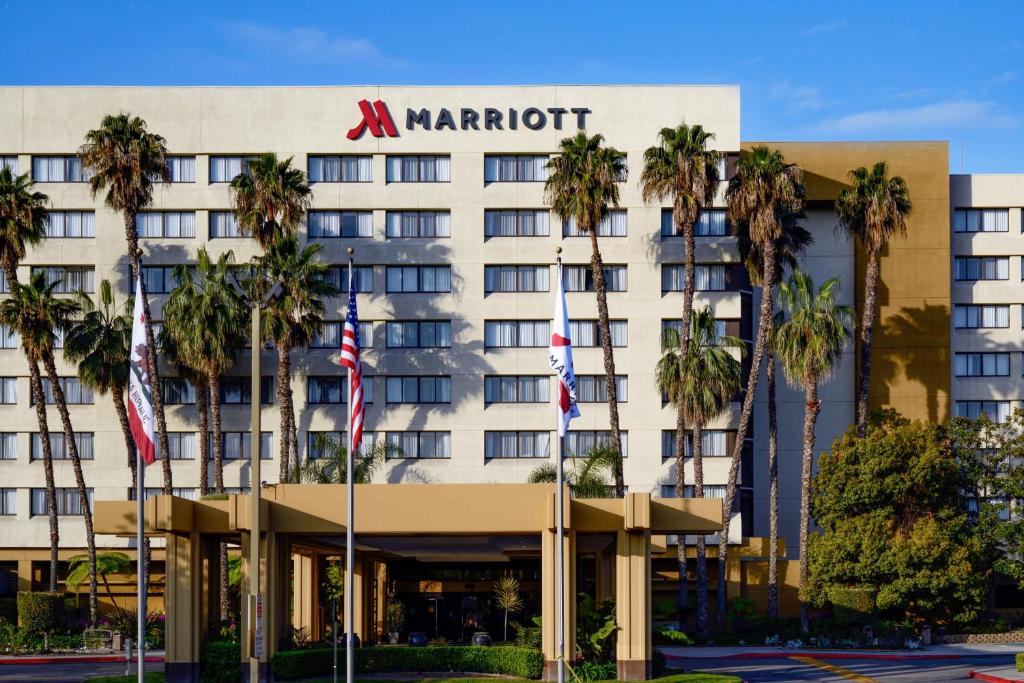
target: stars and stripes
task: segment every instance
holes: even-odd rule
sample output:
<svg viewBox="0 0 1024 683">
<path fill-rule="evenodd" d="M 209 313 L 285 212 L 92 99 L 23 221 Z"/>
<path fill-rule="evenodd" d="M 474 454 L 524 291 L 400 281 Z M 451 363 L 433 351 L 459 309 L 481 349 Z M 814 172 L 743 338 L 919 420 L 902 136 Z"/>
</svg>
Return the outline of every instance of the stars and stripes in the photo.
<svg viewBox="0 0 1024 683">
<path fill-rule="evenodd" d="M 364 407 L 360 354 L 359 324 L 356 299 L 355 279 L 352 277 L 350 265 L 348 306 L 343 331 L 340 361 L 341 366 L 347 368 L 351 371 L 350 376 L 349 397 L 351 402 L 350 409 L 350 421 L 351 446 L 353 454 L 359 451 L 363 429 Z"/>
</svg>

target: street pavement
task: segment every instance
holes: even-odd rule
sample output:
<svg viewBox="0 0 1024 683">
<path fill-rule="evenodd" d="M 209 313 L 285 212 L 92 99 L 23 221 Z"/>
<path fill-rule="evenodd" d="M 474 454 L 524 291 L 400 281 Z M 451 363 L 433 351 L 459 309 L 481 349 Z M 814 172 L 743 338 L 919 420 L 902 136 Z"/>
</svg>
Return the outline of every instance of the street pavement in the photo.
<svg viewBox="0 0 1024 683">
<path fill-rule="evenodd" d="M 0 683 L 78 683 L 100 676 L 125 675 L 125 662 L 121 662 L 86 663 L 74 662 L 62 662 L 51 664 L 0 664 Z M 163 672 L 164 662 L 146 662 L 146 672 Z M 132 672 L 136 671 L 132 665 Z"/>
</svg>

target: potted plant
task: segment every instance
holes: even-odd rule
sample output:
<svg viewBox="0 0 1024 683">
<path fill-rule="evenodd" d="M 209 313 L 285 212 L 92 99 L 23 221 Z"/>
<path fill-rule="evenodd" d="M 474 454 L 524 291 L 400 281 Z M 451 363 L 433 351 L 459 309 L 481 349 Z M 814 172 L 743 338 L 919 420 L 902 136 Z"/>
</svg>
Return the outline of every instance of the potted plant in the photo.
<svg viewBox="0 0 1024 683">
<path fill-rule="evenodd" d="M 405 622 L 405 607 L 403 602 L 396 597 L 394 593 L 390 592 L 385 612 L 385 628 L 392 644 L 398 644 L 400 632 L 404 626 Z"/>
</svg>

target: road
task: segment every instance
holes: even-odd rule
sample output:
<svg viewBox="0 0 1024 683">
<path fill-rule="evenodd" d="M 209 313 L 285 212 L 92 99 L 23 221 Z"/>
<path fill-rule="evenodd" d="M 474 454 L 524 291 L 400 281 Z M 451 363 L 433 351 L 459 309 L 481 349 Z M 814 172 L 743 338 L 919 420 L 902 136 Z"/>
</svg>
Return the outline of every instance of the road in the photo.
<svg viewBox="0 0 1024 683">
<path fill-rule="evenodd" d="M 837 683 L 852 681 L 863 683 L 943 683 L 974 680 L 968 677 L 968 671 L 1013 665 L 1013 657 L 1009 655 L 989 655 L 950 660 L 868 660 L 864 659 L 842 660 L 818 660 L 808 656 L 796 656 L 789 658 L 762 659 L 692 658 L 671 658 L 668 665 L 674 668 L 680 667 L 687 671 L 695 670 L 740 676 L 746 683 L 798 683 L 806 681 Z"/>
<path fill-rule="evenodd" d="M 126 671 L 124 662 L 100 663 L 79 663 L 64 662 L 56 664 L 0 664 L 0 683 L 78 683 L 99 676 L 123 675 Z M 163 662 L 146 662 L 146 671 L 163 672 Z"/>
</svg>

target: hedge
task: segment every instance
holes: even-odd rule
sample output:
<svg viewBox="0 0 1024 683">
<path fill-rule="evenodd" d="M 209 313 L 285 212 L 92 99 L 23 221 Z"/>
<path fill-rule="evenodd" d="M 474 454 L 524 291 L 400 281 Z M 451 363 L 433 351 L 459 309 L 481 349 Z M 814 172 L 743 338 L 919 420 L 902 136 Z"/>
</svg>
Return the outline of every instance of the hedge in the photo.
<svg viewBox="0 0 1024 683">
<path fill-rule="evenodd" d="M 869 622 L 875 609 L 875 589 L 870 587 L 842 587 L 834 586 L 828 592 L 828 598 L 833 606 L 833 611 L 837 622 L 843 624 L 861 624 Z"/>
<path fill-rule="evenodd" d="M 17 607 L 19 623 L 27 632 L 35 634 L 49 633 L 63 625 L 63 610 L 64 604 L 62 594 L 47 592 L 22 592 L 17 593 Z"/>
<path fill-rule="evenodd" d="M 1018 653 L 1015 657 L 1016 663 L 1016 667 L 1017 671 L 1020 671 L 1024 672 L 1024 653 Z"/>
<path fill-rule="evenodd" d="M 229 641 L 218 641 L 205 644 L 202 649 L 200 667 L 200 683 L 237 683 L 239 679 L 241 670 L 241 650 L 240 643 Z"/>
<path fill-rule="evenodd" d="M 416 671 L 439 672 L 469 672 L 495 674 L 534 679 L 541 677 L 544 661 L 540 650 L 507 646 L 484 647 L 480 646 L 372 647 L 356 648 L 355 655 L 356 673 L 375 673 Z M 331 674 L 332 669 L 332 648 L 313 648 L 278 652 L 272 658 L 271 665 L 275 680 L 293 680 Z M 339 648 L 339 660 L 343 661 L 345 648 Z"/>
</svg>

